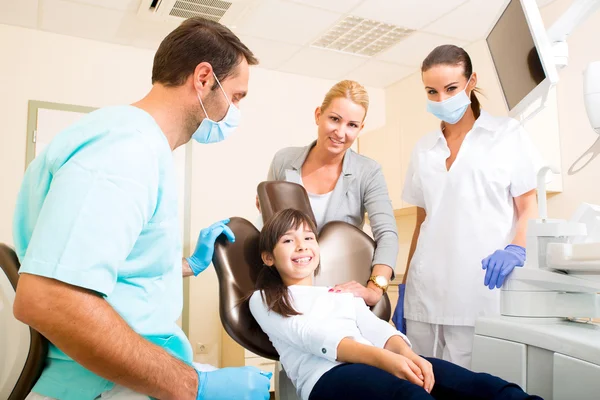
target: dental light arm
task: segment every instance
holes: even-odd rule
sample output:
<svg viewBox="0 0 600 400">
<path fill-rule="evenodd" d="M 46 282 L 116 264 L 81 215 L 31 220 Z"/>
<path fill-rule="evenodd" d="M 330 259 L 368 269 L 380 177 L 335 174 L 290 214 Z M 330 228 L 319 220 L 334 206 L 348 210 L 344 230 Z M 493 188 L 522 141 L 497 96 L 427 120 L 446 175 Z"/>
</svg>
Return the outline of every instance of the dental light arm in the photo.
<svg viewBox="0 0 600 400">
<path fill-rule="evenodd" d="M 546 176 L 549 170 L 555 174 L 559 174 L 560 173 L 559 169 L 553 166 L 543 166 L 539 171 L 537 177 L 537 184 L 538 204 L 539 216 L 542 221 L 545 221 L 547 218 L 547 209 L 546 186 Z"/>
<path fill-rule="evenodd" d="M 559 69 L 568 65 L 568 46 L 566 42 L 568 36 L 572 33 L 574 29 L 582 23 L 591 15 L 600 8 L 600 0 L 575 0 L 566 12 L 548 29 L 547 33 L 554 50 L 556 64 Z"/>
</svg>

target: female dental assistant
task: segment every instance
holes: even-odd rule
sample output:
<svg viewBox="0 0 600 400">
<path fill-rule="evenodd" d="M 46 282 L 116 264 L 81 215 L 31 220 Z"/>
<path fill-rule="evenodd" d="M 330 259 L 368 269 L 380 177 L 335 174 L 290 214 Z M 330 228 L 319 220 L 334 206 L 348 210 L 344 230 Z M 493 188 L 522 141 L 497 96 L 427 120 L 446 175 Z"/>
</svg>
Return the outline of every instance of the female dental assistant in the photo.
<svg viewBox="0 0 600 400">
<path fill-rule="evenodd" d="M 303 185 L 307 191 L 313 212 L 319 229 L 329 221 L 344 221 L 363 228 L 365 211 L 368 215 L 377 247 L 374 254 L 371 276 L 369 282 L 342 282 L 333 289 L 337 291 L 353 293 L 356 297 L 362 297 L 368 305 L 375 305 L 381 298 L 394 274 L 394 269 L 398 252 L 398 240 L 397 229 L 392 206 L 381 167 L 378 163 L 371 159 L 356 153 L 350 148 L 358 136 L 363 127 L 369 103 L 368 94 L 362 85 L 355 81 L 343 80 L 334 85 L 326 95 L 321 105 L 315 109 L 315 122 L 318 128 L 317 140 L 305 147 L 286 148 L 277 152 L 272 161 L 267 180 L 285 180 Z"/>
<path fill-rule="evenodd" d="M 394 320 L 399 324 L 403 310 L 406 321 L 407 334 L 417 354 L 436 357 L 470 368 L 475 321 L 479 316 L 499 315 L 499 289 L 513 268 L 523 266 L 525 259 L 525 240 L 527 219 L 534 218 L 537 211 L 535 190 L 538 156 L 523 128 L 513 119 L 493 116 L 482 110 L 475 94 L 477 81 L 469 55 L 461 48 L 449 44 L 434 49 L 422 63 L 422 77 L 427 97 L 427 109 L 442 121 L 439 129 L 424 136 L 413 149 L 403 192 L 403 199 L 417 206 L 417 222 L 409 255 L 409 263 L 405 277 L 406 288 L 404 308 L 399 303 Z"/>
</svg>

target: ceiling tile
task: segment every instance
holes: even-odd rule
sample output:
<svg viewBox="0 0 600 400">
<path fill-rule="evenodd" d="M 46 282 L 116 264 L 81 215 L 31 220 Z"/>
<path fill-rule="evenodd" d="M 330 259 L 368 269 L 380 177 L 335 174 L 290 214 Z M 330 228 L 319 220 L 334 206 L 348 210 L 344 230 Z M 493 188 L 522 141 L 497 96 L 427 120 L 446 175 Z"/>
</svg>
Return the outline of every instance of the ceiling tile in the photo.
<svg viewBox="0 0 600 400">
<path fill-rule="evenodd" d="M 368 60 L 364 57 L 360 57 L 329 50 L 324 50 L 312 47 L 309 47 L 302 50 L 281 66 L 278 70 L 297 74 L 328 79 L 340 79 Z"/>
<path fill-rule="evenodd" d="M 455 8 L 467 0 L 366 0 L 352 12 L 353 15 L 389 23 L 412 29 L 419 29 L 429 24 Z"/>
<path fill-rule="evenodd" d="M 11 25 L 15 25 L 33 28 L 37 27 L 38 7 L 38 0 L 0 0 L 0 23 Z"/>
<path fill-rule="evenodd" d="M 340 13 L 348 13 L 360 3 L 364 0 L 298 0 L 286 0 L 288 1 L 296 3 L 320 8 Z"/>
<path fill-rule="evenodd" d="M 471 0 L 450 13 L 444 16 L 430 25 L 422 29 L 423 31 L 462 39 L 470 42 L 484 38 L 504 8 L 506 0 Z"/>
<path fill-rule="evenodd" d="M 236 32 L 265 39 L 275 39 L 281 42 L 301 45 L 310 43 L 339 19 L 343 14 L 335 13 L 281 0 L 265 0 L 257 3 L 251 7 L 246 15 L 236 26 Z"/>
<path fill-rule="evenodd" d="M 376 59 L 384 61 L 392 62 L 411 67 L 419 67 L 426 56 L 437 46 L 445 44 L 453 44 L 459 46 L 465 46 L 468 42 L 457 39 L 420 32 L 416 32 L 389 50 L 377 56 Z"/>
<path fill-rule="evenodd" d="M 137 11 L 140 5 L 142 0 L 67 0 L 71 2 L 85 4 L 105 8 L 124 11 Z"/>
<path fill-rule="evenodd" d="M 128 13 L 125 16 L 116 33 L 116 38 L 123 43 L 129 43 L 133 46 L 156 50 L 164 38 L 181 23 L 175 20 L 146 19 L 142 18 L 133 13 Z"/>
<path fill-rule="evenodd" d="M 369 60 L 367 63 L 350 72 L 350 73 L 343 77 L 344 78 L 355 80 L 364 85 L 383 88 L 393 83 L 398 81 L 415 72 L 417 68 L 411 68 L 392 63 L 374 60 Z"/>
<path fill-rule="evenodd" d="M 73 36 L 110 42 L 118 42 L 124 44 L 128 43 L 117 40 L 116 35 L 122 22 L 126 16 L 124 12 L 61 0 L 45 0 L 42 4 L 42 20 L 40 25 L 40 29 Z"/>
<path fill-rule="evenodd" d="M 278 42 L 271 40 L 263 39 L 244 35 L 240 35 L 240 38 L 245 45 L 256 55 L 259 60 L 259 66 L 263 68 L 276 69 L 300 50 L 302 46 Z"/>
</svg>

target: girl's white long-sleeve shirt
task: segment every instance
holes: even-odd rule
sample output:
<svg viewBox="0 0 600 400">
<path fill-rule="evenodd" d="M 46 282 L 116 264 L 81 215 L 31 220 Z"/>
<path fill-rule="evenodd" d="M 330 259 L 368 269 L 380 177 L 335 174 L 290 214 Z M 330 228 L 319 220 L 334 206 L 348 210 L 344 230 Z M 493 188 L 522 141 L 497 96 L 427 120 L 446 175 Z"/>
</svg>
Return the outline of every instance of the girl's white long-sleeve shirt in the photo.
<svg viewBox="0 0 600 400">
<path fill-rule="evenodd" d="M 268 309 L 259 291 L 255 292 L 250 300 L 250 310 L 262 329 L 267 335 L 280 356 L 280 360 L 286 372 L 303 400 L 307 400 L 315 384 L 330 369 L 342 363 L 337 361 L 337 347 L 342 339 L 350 338 L 360 343 L 383 348 L 391 336 L 400 336 L 410 346 L 408 339 L 391 325 L 375 316 L 367 306 L 362 298 L 358 298 L 349 293 L 330 293 L 326 287 L 301 286 L 289 286 L 289 290 L 294 307 L 301 315 L 289 317 L 284 317 Z"/>
</svg>

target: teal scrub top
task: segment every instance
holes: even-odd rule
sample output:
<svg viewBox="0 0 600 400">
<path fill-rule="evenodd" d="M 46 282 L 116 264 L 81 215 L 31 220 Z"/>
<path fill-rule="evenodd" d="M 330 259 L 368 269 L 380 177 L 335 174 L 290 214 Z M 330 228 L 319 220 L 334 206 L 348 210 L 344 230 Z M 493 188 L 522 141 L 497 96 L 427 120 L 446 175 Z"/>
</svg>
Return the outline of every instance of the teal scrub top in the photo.
<svg viewBox="0 0 600 400">
<path fill-rule="evenodd" d="M 76 123 L 57 135 L 27 169 L 17 201 L 13 230 L 15 246 L 21 265 L 20 273 L 28 273 L 51 278 L 94 291 L 102 295 L 134 331 L 188 363 L 192 363 L 192 348 L 176 322 L 182 312 L 182 246 L 179 225 L 176 178 L 172 153 L 165 135 L 150 115 L 134 106 L 115 106 L 97 110 L 83 117 Z M 33 391 L 42 395 L 64 400 L 78 400 L 93 399 L 115 385 L 76 363 L 55 346 L 50 345 L 46 366 Z"/>
</svg>

